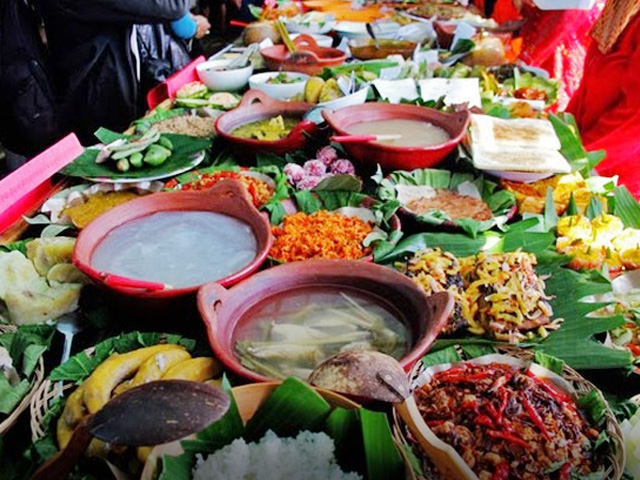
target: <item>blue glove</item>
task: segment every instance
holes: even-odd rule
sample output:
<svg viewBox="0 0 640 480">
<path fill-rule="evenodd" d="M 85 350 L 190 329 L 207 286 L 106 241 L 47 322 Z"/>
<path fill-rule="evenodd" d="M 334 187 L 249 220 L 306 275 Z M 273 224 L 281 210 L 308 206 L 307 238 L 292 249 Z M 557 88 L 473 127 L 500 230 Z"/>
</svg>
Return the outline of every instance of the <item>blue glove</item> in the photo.
<svg viewBox="0 0 640 480">
<path fill-rule="evenodd" d="M 171 28 L 176 36 L 182 39 L 190 39 L 196 34 L 197 30 L 197 23 L 189 12 L 182 17 L 177 20 L 171 22 Z"/>
</svg>

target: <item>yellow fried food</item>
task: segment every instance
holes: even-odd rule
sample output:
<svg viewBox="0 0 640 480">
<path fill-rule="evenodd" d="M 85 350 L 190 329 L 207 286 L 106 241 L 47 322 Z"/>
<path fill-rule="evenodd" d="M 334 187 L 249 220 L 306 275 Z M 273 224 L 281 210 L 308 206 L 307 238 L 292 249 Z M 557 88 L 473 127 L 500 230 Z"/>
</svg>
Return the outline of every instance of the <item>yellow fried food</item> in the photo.
<svg viewBox="0 0 640 480">
<path fill-rule="evenodd" d="M 176 349 L 184 349 L 180 345 L 168 344 L 166 345 L 157 345 L 143 348 L 122 354 L 114 354 L 97 367 L 91 375 L 84 383 L 84 402 L 87 408 L 90 413 L 96 413 L 108 402 L 115 387 L 125 379 L 132 375 L 139 369 L 143 362 L 153 355 L 158 353 L 165 352 Z"/>
<path fill-rule="evenodd" d="M 612 241 L 613 238 L 622 233 L 624 229 L 624 225 L 622 221 L 619 217 L 613 215 L 602 213 L 591 221 L 594 237 L 594 242 L 598 245 L 605 245 Z"/>
<path fill-rule="evenodd" d="M 325 84 L 325 80 L 320 77 L 314 76 L 307 80 L 305 87 L 304 93 L 305 101 L 312 104 L 318 103 L 319 98 L 323 87 Z"/>
<path fill-rule="evenodd" d="M 220 366 L 213 358 L 207 357 L 197 357 L 179 363 L 168 370 L 166 372 L 162 377 L 163 380 L 168 379 L 179 379 L 199 382 L 203 382 L 212 378 L 220 372 Z"/>
<path fill-rule="evenodd" d="M 62 416 L 63 417 L 67 425 L 73 428 L 77 425 L 86 413 L 86 409 L 84 403 L 84 387 L 81 385 L 72 393 L 68 396 Z"/>
<path fill-rule="evenodd" d="M 591 223 L 588 218 L 581 215 L 571 215 L 563 217 L 558 220 L 557 229 L 558 236 L 566 236 L 573 239 L 578 238 L 585 240 L 592 236 L 592 228 Z"/>
<path fill-rule="evenodd" d="M 161 352 L 153 355 L 143 362 L 138 371 L 131 381 L 126 383 L 126 388 L 122 391 L 153 381 L 158 380 L 173 366 L 191 358 L 191 355 L 185 350 L 179 349 L 176 349 L 165 352 Z"/>
</svg>

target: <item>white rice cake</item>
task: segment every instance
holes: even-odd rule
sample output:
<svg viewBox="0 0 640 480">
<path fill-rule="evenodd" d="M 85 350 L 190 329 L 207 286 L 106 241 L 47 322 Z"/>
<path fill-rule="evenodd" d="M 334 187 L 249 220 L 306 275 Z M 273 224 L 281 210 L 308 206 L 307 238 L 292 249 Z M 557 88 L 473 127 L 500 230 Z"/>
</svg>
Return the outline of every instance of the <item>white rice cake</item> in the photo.
<svg viewBox="0 0 640 480">
<path fill-rule="evenodd" d="M 474 149 L 485 150 L 500 150 L 504 147 L 519 147 L 552 150 L 559 150 L 561 145 L 550 120 L 525 118 L 509 119 L 502 119 L 486 115 L 472 114 L 471 118 L 470 131 L 472 144 Z"/>
<path fill-rule="evenodd" d="M 534 172 L 571 173 L 571 166 L 559 151 L 550 149 L 511 147 L 505 147 L 498 149 L 484 149 L 474 146 L 473 151 L 473 163 L 475 168 L 482 170 L 507 171 Z"/>
</svg>

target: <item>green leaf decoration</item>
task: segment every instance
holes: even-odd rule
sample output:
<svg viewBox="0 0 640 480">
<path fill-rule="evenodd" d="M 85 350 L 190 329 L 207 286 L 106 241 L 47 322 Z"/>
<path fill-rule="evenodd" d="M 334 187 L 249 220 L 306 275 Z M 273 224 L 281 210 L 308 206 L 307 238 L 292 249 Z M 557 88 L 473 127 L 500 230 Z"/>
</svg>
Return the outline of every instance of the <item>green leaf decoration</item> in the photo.
<svg viewBox="0 0 640 480">
<path fill-rule="evenodd" d="M 359 417 L 358 410 L 348 409 L 337 407 L 331 412 L 326 421 L 326 430 L 328 435 L 334 440 L 336 448 L 336 458 L 338 462 L 345 471 L 356 471 L 362 475 L 364 474 L 366 470 L 364 449 L 363 444 L 363 431 Z"/>
<path fill-rule="evenodd" d="M 330 405 L 320 395 L 299 379 L 291 377 L 283 382 L 265 401 L 247 424 L 245 433 L 247 440 L 256 441 L 263 437 L 267 430 L 271 430 L 279 436 L 284 437 L 296 436 L 301 430 L 319 431 L 331 410 Z"/>
<path fill-rule="evenodd" d="M 114 160 L 108 160 L 99 164 L 95 162 L 100 148 L 92 147 L 88 148 L 77 158 L 60 172 L 66 176 L 95 178 L 102 177 L 113 179 L 141 179 L 163 175 L 168 175 L 194 163 L 194 158 L 202 152 L 208 151 L 211 147 L 212 139 L 191 137 L 186 135 L 170 134 L 162 134 L 173 143 L 173 153 L 165 162 L 158 166 L 144 165 L 140 168 L 132 168 L 125 172 L 116 171 Z M 105 144 L 124 136 L 101 128 L 95 135 Z"/>
<path fill-rule="evenodd" d="M 572 171 L 579 171 L 585 179 L 589 177 L 592 170 L 604 157 L 604 151 L 587 152 L 583 146 L 575 119 L 570 113 L 562 113 L 560 114 L 550 114 L 549 118 L 561 143 L 561 154 L 565 157 L 572 167 Z"/>
<path fill-rule="evenodd" d="M 404 479 L 405 475 L 404 465 L 401 457 L 393 440 L 386 415 L 384 413 L 361 409 L 360 412 L 360 418 L 362 426 L 363 438 L 367 467 L 367 478 L 370 480 L 381 480 Z"/>
<path fill-rule="evenodd" d="M 10 384 L 8 378 L 4 375 L 0 375 L 0 414 L 4 414 L 6 415 L 10 414 L 28 392 L 31 388 L 31 381 L 23 378 L 18 384 L 14 386 Z"/>
<path fill-rule="evenodd" d="M 339 191 L 360 192 L 362 189 L 362 181 L 356 176 L 348 174 L 340 174 L 324 178 L 313 190 L 317 192 L 320 191 Z"/>
<path fill-rule="evenodd" d="M 626 226 L 634 228 L 640 228 L 640 204 L 635 200 L 626 187 L 625 185 L 614 188 L 614 195 L 615 205 L 613 211 L 613 213 L 621 219 Z"/>
<path fill-rule="evenodd" d="M 424 214 L 414 216 L 418 222 L 428 225 L 437 225 L 446 224 L 460 229 L 475 237 L 480 232 L 488 230 L 497 225 L 501 226 L 507 221 L 515 203 L 515 196 L 510 192 L 499 188 L 498 184 L 483 177 L 468 173 L 453 173 L 447 170 L 433 169 L 418 169 L 411 171 L 394 171 L 387 178 L 379 179 L 378 197 L 384 201 L 391 201 L 397 199 L 396 185 L 420 186 L 457 191 L 461 184 L 469 183 L 474 185 L 483 200 L 489 207 L 494 215 L 492 219 L 485 221 L 480 221 L 469 218 L 453 219 L 441 210 L 432 210 Z"/>
<path fill-rule="evenodd" d="M 548 231 L 553 229 L 557 226 L 558 220 L 558 216 L 555 208 L 555 204 L 553 196 L 553 188 L 549 186 L 546 193 L 545 204 L 545 213 L 544 211 L 545 229 Z"/>
<path fill-rule="evenodd" d="M 458 353 L 454 345 L 439 349 L 434 345 L 431 352 L 430 352 L 423 357 L 421 361 L 425 367 L 430 367 L 430 366 L 448 363 L 456 363 L 462 359 Z"/>
<path fill-rule="evenodd" d="M 557 358 L 539 351 L 537 351 L 534 356 L 534 361 L 541 366 L 561 376 L 565 363 L 563 360 Z"/>
</svg>

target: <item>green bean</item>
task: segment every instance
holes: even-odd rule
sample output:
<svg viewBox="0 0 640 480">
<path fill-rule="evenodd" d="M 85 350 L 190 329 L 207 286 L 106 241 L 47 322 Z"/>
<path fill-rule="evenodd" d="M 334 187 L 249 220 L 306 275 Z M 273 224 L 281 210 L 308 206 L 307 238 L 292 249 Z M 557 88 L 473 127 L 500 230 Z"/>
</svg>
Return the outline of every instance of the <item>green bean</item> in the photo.
<svg viewBox="0 0 640 480">
<path fill-rule="evenodd" d="M 170 139 L 165 136 L 160 136 L 159 140 L 158 140 L 157 144 L 166 148 L 169 150 L 173 150 L 174 148 L 172 143 Z"/>
</svg>

